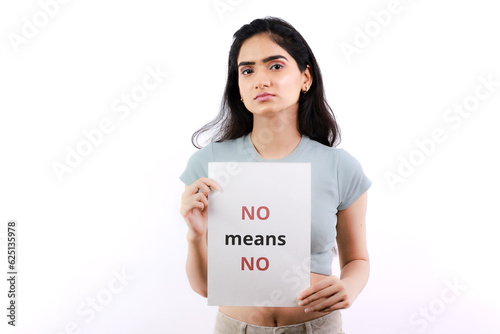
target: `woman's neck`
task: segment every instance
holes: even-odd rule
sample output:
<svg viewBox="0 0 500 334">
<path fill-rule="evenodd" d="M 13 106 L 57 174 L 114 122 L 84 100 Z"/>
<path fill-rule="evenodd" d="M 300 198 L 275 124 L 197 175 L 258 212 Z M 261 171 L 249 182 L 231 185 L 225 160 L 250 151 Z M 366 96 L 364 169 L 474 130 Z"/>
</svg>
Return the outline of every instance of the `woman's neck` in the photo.
<svg viewBox="0 0 500 334">
<path fill-rule="evenodd" d="M 273 116 L 266 116 L 254 115 L 254 123 L 252 132 L 250 137 L 253 144 L 256 149 L 261 156 L 266 159 L 281 159 L 292 153 L 299 144 L 302 137 L 297 128 L 297 120 L 295 116 L 284 116 L 284 114 Z"/>
</svg>

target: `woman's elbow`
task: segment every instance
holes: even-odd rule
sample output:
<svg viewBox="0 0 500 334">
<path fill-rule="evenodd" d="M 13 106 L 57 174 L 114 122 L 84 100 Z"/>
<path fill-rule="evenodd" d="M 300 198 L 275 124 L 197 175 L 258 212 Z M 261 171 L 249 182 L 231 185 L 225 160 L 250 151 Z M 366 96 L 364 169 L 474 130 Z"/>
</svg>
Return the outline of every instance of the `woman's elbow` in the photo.
<svg viewBox="0 0 500 334">
<path fill-rule="evenodd" d="M 201 296 L 205 298 L 207 298 L 207 289 L 202 287 L 197 287 L 191 286 L 193 290 L 194 291 Z"/>
</svg>

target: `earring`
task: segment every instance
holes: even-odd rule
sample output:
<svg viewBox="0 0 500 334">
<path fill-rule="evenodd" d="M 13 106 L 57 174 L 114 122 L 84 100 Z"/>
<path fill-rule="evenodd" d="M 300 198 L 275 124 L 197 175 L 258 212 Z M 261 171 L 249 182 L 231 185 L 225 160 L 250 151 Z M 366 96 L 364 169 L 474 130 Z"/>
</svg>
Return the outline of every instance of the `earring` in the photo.
<svg viewBox="0 0 500 334">
<path fill-rule="evenodd" d="M 308 90 L 308 88 L 306 87 L 302 90 L 303 94 L 306 94 Z"/>
<path fill-rule="evenodd" d="M 243 103 L 243 98 L 240 97 L 240 99 Z"/>
</svg>

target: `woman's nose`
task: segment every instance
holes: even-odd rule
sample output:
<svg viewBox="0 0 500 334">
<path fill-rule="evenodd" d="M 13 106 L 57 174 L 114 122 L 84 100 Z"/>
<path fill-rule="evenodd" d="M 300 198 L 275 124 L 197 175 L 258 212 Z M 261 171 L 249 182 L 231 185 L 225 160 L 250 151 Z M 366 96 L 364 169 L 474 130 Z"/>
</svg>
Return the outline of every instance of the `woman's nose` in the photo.
<svg viewBox="0 0 500 334">
<path fill-rule="evenodd" d="M 254 83 L 254 88 L 257 89 L 262 89 L 270 86 L 270 80 L 268 76 L 265 71 L 266 70 L 258 70 L 260 71 L 256 71 L 254 78 L 255 82 Z"/>
</svg>

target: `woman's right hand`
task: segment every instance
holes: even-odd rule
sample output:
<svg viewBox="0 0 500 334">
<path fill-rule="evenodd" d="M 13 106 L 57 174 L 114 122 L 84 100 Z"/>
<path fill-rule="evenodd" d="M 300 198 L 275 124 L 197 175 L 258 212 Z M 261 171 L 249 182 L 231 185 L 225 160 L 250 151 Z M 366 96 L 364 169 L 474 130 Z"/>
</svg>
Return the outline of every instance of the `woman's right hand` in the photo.
<svg viewBox="0 0 500 334">
<path fill-rule="evenodd" d="M 216 190 L 220 190 L 220 188 L 214 180 L 202 177 L 190 185 L 185 187 L 185 190 L 182 196 L 180 212 L 187 224 L 189 229 L 188 234 L 188 238 L 197 238 L 206 236 L 208 217 L 207 211 L 208 207 L 208 196 L 211 191 L 210 187 Z"/>
</svg>

